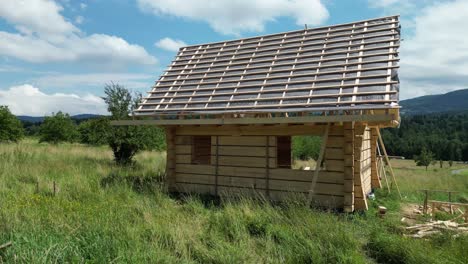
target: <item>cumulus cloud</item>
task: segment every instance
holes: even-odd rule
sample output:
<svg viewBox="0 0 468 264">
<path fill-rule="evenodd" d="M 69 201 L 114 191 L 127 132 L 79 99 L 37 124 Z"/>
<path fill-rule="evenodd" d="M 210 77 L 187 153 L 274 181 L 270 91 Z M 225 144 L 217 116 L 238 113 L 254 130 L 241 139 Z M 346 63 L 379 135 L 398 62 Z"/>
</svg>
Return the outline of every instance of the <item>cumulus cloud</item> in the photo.
<svg viewBox="0 0 468 264">
<path fill-rule="evenodd" d="M 318 0 L 239 0 L 235 1 L 227 0 L 203 0 L 197 1 L 175 0 L 170 1 L 164 0 L 138 0 L 138 5 L 142 11 L 149 12 L 159 16 L 166 15 L 207 22 L 215 31 L 225 34 L 233 34 L 237 35 L 244 31 L 258 32 L 263 31 L 266 23 L 273 21 L 279 17 L 293 17 L 298 25 L 302 25 L 306 24 L 317 25 L 323 23 L 328 17 L 328 12 L 325 6 Z"/>
<path fill-rule="evenodd" d="M 403 4 L 409 1 L 403 0 L 368 0 L 369 3 L 371 7 L 375 7 L 379 8 L 386 7 L 394 6 L 396 4 Z"/>
<path fill-rule="evenodd" d="M 87 4 L 84 3 L 80 3 L 80 8 L 83 10 L 87 8 Z"/>
<path fill-rule="evenodd" d="M 75 23 L 78 24 L 82 24 L 84 21 L 84 17 L 82 16 L 76 16 L 75 19 Z"/>
<path fill-rule="evenodd" d="M 429 94 L 443 93 L 462 88 L 468 88 L 468 44 L 468 36 L 467 32 L 468 22 L 466 15 L 468 12 L 468 2 L 459 0 L 450 2 L 438 2 L 418 11 L 414 19 L 414 34 L 406 37 L 402 43 L 401 54 L 401 67 L 400 74 L 402 85 L 401 92 L 403 98 L 411 97 Z"/>
<path fill-rule="evenodd" d="M 59 13 L 64 9 L 52 0 L 4 0 L 0 6 L 0 16 L 15 27 L 19 31 L 15 33 L 0 31 L 0 56 L 12 57 L 33 63 L 90 61 L 94 63 L 99 62 L 109 64 L 155 64 L 157 59 L 152 56 L 141 46 L 129 43 L 120 37 L 101 34 L 94 34 L 87 36 Z M 78 18 L 78 23 L 83 20 Z"/>
<path fill-rule="evenodd" d="M 80 31 L 73 24 L 65 20 L 65 19 L 60 13 L 64 8 L 52 0 L 4 0 L 0 6 L 0 16 L 10 23 L 14 25 L 19 32 L 26 34 L 36 33 L 44 36 L 68 34 Z"/>
<path fill-rule="evenodd" d="M 80 96 L 73 94 L 66 94 L 62 93 L 48 94 L 44 93 L 37 88 L 29 84 L 23 84 L 25 85 L 14 86 L 4 91 L 0 91 L 0 105 L 7 105 L 15 115 L 23 115 L 40 116 L 49 115 L 53 112 L 63 111 L 72 115 L 88 113 L 97 114 L 107 114 L 106 106 L 104 102 L 101 98 L 91 94 Z"/>
<path fill-rule="evenodd" d="M 42 76 L 34 80 L 33 82 L 39 86 L 51 88 L 65 88 L 88 87 L 98 87 L 102 88 L 106 83 L 113 82 L 118 83 L 129 89 L 140 89 L 147 90 L 154 82 L 155 76 L 148 74 L 119 73 L 92 73 L 90 74 L 55 74 Z"/>
<path fill-rule="evenodd" d="M 166 37 L 167 38 L 164 38 L 155 43 L 155 46 L 169 51 L 177 51 L 182 47 L 187 46 L 187 44 L 181 40 L 177 40 Z"/>
</svg>

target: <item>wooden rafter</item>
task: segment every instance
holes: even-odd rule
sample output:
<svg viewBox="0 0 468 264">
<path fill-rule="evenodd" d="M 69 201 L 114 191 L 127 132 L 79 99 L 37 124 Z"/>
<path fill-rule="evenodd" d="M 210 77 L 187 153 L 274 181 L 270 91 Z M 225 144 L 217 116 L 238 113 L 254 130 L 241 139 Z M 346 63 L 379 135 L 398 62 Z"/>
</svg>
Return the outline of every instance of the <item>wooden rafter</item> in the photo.
<svg viewBox="0 0 468 264">
<path fill-rule="evenodd" d="M 333 108 L 346 107 L 354 107 L 372 104 L 391 108 L 391 103 L 398 103 L 398 80 L 393 80 L 394 72 L 398 67 L 399 29 L 399 16 L 391 16 L 339 25 L 334 25 L 316 29 L 308 29 L 216 43 L 211 43 L 181 48 L 176 58 L 135 112 L 140 115 L 161 115 L 169 112 L 228 111 L 284 110 L 291 109 L 329 107 Z"/>
</svg>

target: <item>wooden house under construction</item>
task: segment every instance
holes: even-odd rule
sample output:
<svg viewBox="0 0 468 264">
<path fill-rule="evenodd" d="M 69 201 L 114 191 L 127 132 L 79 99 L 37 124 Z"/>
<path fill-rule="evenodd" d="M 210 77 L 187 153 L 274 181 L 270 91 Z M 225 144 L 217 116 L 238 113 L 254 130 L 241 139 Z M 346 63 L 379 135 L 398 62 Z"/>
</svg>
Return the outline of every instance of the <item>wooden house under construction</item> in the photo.
<svg viewBox="0 0 468 264">
<path fill-rule="evenodd" d="M 208 193 L 215 195 L 234 193 L 261 195 L 271 200 L 280 200 L 291 195 L 304 195 L 316 204 L 350 211 L 367 209 L 367 195 L 380 186 L 376 155 L 380 128 L 397 126 L 400 118 L 398 102 L 399 82 L 397 74 L 400 28 L 398 15 L 351 23 L 329 26 L 185 47 L 181 48 L 171 64 L 136 110 L 134 120 L 120 121 L 119 125 L 133 125 L 150 124 L 165 127 L 167 140 L 167 183 L 170 189 L 181 192 Z M 322 137 L 322 147 L 316 168 L 307 170 L 291 168 L 291 136 L 315 135 Z"/>
</svg>

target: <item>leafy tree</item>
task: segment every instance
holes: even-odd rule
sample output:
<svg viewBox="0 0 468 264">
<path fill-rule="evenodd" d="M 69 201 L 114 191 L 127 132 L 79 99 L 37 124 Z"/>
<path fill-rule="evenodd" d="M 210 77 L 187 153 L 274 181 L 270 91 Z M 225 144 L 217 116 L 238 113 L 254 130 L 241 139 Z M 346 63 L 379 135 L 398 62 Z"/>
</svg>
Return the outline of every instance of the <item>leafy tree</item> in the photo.
<svg viewBox="0 0 468 264">
<path fill-rule="evenodd" d="M 111 129 L 112 129 L 108 118 L 104 117 L 99 118 L 90 119 L 83 122 L 79 124 L 78 129 L 80 136 L 80 142 L 84 144 L 95 145 L 104 145 L 108 143 L 108 139 Z"/>
<path fill-rule="evenodd" d="M 17 142 L 24 136 L 24 129 L 21 122 L 17 118 L 16 116 L 12 114 L 7 106 L 0 106 L 0 142 L 6 141 Z"/>
<path fill-rule="evenodd" d="M 60 111 L 51 116 L 45 117 L 44 121 L 41 125 L 39 131 L 39 142 L 47 142 L 55 144 L 62 142 L 74 142 L 78 138 L 78 134 L 77 127 L 73 120 L 70 118 L 69 114 L 64 113 Z"/>
<path fill-rule="evenodd" d="M 453 165 L 453 161 L 451 160 L 449 160 L 448 163 L 451 168 Z"/>
<path fill-rule="evenodd" d="M 460 113 L 442 113 L 422 115 L 402 115 L 401 127 L 396 128 L 383 129 L 382 133 L 389 155 L 395 155 L 408 157 L 412 157 L 419 154 L 424 147 L 434 153 L 437 160 L 468 161 L 468 112 L 462 112 Z"/>
<path fill-rule="evenodd" d="M 317 160 L 320 152 L 321 144 L 321 137 L 315 136 L 296 136 L 292 138 L 292 154 L 294 159 L 306 160 L 310 158 Z"/>
<path fill-rule="evenodd" d="M 430 151 L 424 148 L 419 155 L 415 156 L 415 159 L 414 157 L 417 166 L 425 166 L 427 172 L 428 167 L 434 160 L 435 154 Z"/>
<path fill-rule="evenodd" d="M 108 142 L 113 152 L 116 163 L 122 165 L 127 165 L 132 163 L 133 158 L 139 151 L 149 149 L 162 149 L 165 147 L 164 142 L 164 136 L 162 130 L 152 126 L 112 126 L 108 138 Z M 112 83 L 105 85 L 105 95 L 104 100 L 108 106 L 108 110 L 111 114 L 111 120 L 124 120 L 129 119 L 138 102 L 141 100 L 141 95 L 132 96 L 130 92 L 124 87 L 118 84 Z"/>
</svg>

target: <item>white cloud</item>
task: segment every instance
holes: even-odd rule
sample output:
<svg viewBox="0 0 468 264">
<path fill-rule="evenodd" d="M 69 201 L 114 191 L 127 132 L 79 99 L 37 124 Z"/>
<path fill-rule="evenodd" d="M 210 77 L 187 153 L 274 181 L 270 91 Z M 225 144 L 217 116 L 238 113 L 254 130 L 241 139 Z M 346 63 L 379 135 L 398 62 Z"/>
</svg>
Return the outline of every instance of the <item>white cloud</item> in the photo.
<svg viewBox="0 0 468 264">
<path fill-rule="evenodd" d="M 82 16 L 76 16 L 75 19 L 75 23 L 78 24 L 82 24 L 84 21 L 84 17 Z"/>
<path fill-rule="evenodd" d="M 401 87 L 401 97 L 405 98 L 428 94 L 443 93 L 462 88 L 468 88 L 468 33 L 467 35 L 468 21 L 465 16 L 468 12 L 468 1 L 459 0 L 457 1 L 436 3 L 418 11 L 417 15 L 414 18 L 414 34 L 405 38 L 401 45 L 401 67 L 400 71 Z"/>
<path fill-rule="evenodd" d="M 60 43 L 52 43 L 46 40 L 33 36 L 28 36 L 0 31 L 0 55 L 17 58 L 25 61 L 37 63 L 56 62 L 75 62 L 79 61 L 110 64 L 125 64 L 129 63 L 142 64 L 153 64 L 157 61 L 153 56 L 149 55 L 144 48 L 138 45 L 130 44 L 123 39 L 115 36 L 111 36 L 103 34 L 95 34 L 84 37 L 79 37 L 75 35 L 66 38 Z"/>
<path fill-rule="evenodd" d="M 176 51 L 176 52 L 182 47 L 187 46 L 187 44 L 181 40 L 175 40 L 167 37 L 165 38 L 164 38 L 155 43 L 155 46 L 169 51 Z"/>
<path fill-rule="evenodd" d="M 7 105 L 15 115 L 23 115 L 40 116 L 49 115 L 53 112 L 63 111 L 72 115 L 88 113 L 95 114 L 107 114 L 106 106 L 104 102 L 101 98 L 91 94 L 80 96 L 73 94 L 65 94 L 61 93 L 51 94 L 42 93 L 38 88 L 28 84 L 23 84 L 25 85 L 14 86 L 5 91 L 0 90 L 0 105 Z"/>
<path fill-rule="evenodd" d="M 383 8 L 395 5 L 396 4 L 403 4 L 409 1 L 403 0 L 368 0 L 369 3 L 371 7 L 379 8 Z"/>
<path fill-rule="evenodd" d="M 141 89 L 145 91 L 154 83 L 155 76 L 148 74 L 117 73 L 94 73 L 92 74 L 56 74 L 43 76 L 34 80 L 34 84 L 42 87 L 55 88 L 65 88 L 88 87 L 98 87 L 101 91 L 106 83 L 113 82 L 118 83 L 130 89 Z"/>
<path fill-rule="evenodd" d="M 323 23 L 328 17 L 328 12 L 325 6 L 318 0 L 239 0 L 235 1 L 229 0 L 202 0 L 196 1 L 174 0 L 170 1 L 164 0 L 138 0 L 138 5 L 142 11 L 149 12 L 159 16 L 163 15 L 167 15 L 199 21 L 205 21 L 216 31 L 225 34 L 239 34 L 244 31 L 249 31 L 258 32 L 263 31 L 266 23 L 274 20 L 279 17 L 293 17 L 298 25 L 302 26 L 305 24 L 317 25 Z"/>
<path fill-rule="evenodd" d="M 80 8 L 83 10 L 87 8 L 87 4 L 84 3 L 80 3 Z"/>
<path fill-rule="evenodd" d="M 27 34 L 37 33 L 44 36 L 68 34 L 79 31 L 74 25 L 67 21 L 59 13 L 64 9 L 55 2 L 50 0 L 3 0 L 0 6 L 0 16 L 10 23 L 14 25 L 17 30 L 22 33 Z"/>
<path fill-rule="evenodd" d="M 0 16 L 13 25 L 20 32 L 14 33 L 0 31 L 0 55 L 17 58 L 25 61 L 38 63 L 55 62 L 74 62 L 81 61 L 116 65 L 137 64 L 155 64 L 157 59 L 152 56 L 141 46 L 129 43 L 120 37 L 101 34 L 94 34 L 87 36 L 67 20 L 59 12 L 64 9 L 53 0 L 4 0 L 0 6 Z"/>
<path fill-rule="evenodd" d="M 19 67 L 8 65 L 2 65 L 4 66 L 0 66 L 0 73 L 5 72 L 11 73 L 14 72 L 20 72 L 24 71 L 24 69 Z"/>
</svg>

